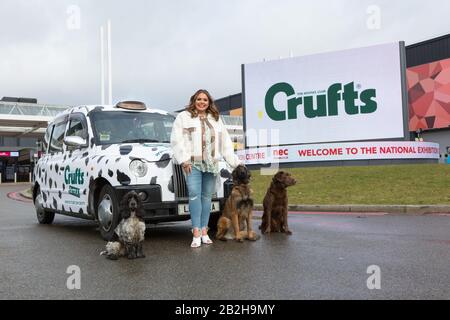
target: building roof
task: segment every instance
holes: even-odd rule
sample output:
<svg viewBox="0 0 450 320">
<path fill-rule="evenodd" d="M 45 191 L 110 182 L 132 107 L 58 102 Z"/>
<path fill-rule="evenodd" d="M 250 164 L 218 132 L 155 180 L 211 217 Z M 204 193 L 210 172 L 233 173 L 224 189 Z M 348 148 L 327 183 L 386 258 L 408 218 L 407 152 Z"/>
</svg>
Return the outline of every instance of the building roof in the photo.
<svg viewBox="0 0 450 320">
<path fill-rule="evenodd" d="M 26 103 L 16 102 L 0 101 L 0 135 L 15 136 L 19 136 L 36 134 L 40 135 L 47 126 L 49 121 L 50 121 L 58 114 L 69 108 L 69 106 Z"/>
</svg>

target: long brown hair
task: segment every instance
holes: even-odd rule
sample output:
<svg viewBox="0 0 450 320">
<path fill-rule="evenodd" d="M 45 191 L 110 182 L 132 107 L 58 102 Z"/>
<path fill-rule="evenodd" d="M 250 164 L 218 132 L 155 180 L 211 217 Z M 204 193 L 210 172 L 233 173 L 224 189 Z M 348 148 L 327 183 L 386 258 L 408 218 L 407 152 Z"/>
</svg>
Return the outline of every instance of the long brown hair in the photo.
<svg viewBox="0 0 450 320">
<path fill-rule="evenodd" d="M 215 104 L 213 99 L 207 90 L 203 89 L 199 89 L 195 94 L 191 96 L 189 105 L 187 106 L 186 110 L 190 113 L 192 118 L 199 116 L 197 110 L 195 106 L 195 102 L 199 94 L 203 93 L 207 96 L 209 101 L 209 105 L 205 112 L 211 114 L 217 122 L 219 119 L 219 112 Z"/>
</svg>

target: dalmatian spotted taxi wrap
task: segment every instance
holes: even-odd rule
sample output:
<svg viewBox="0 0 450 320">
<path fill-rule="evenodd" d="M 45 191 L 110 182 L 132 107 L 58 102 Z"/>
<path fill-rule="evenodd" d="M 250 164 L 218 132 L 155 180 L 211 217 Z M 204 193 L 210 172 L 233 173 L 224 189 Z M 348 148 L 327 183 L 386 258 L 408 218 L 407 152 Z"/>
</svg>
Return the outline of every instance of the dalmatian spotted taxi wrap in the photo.
<svg viewBox="0 0 450 320">
<path fill-rule="evenodd" d="M 60 211 L 84 218 L 92 218 L 88 212 L 89 191 L 92 184 L 99 179 L 105 179 L 112 187 L 157 184 L 161 186 L 162 201 L 177 201 L 173 187 L 173 159 L 170 144 L 166 143 L 133 143 L 115 144 L 96 146 L 88 114 L 92 111 L 113 110 L 112 106 L 76 107 L 64 112 L 61 116 L 57 116 L 56 121 L 65 115 L 75 112 L 84 114 L 87 118 L 88 132 L 89 137 L 87 147 L 70 151 L 65 145 L 62 152 L 52 153 L 46 153 L 38 162 L 34 170 L 35 185 L 39 185 L 43 208 Z M 146 163 L 148 170 L 144 177 L 138 177 L 129 170 L 130 162 L 137 159 Z M 218 197 L 223 196 L 223 178 L 218 177 L 216 193 Z M 152 110 L 147 110 L 142 112 L 152 112 Z"/>
</svg>

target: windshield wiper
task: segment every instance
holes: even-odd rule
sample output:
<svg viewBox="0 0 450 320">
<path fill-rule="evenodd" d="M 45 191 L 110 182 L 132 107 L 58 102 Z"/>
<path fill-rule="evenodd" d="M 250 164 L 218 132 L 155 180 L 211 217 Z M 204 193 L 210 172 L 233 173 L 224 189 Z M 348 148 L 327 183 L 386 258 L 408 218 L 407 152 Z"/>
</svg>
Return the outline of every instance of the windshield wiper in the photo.
<svg viewBox="0 0 450 320">
<path fill-rule="evenodd" d="M 154 142 L 158 142 L 160 141 L 153 139 L 149 139 L 142 138 L 138 139 L 131 139 L 120 142 L 123 143 L 137 143 Z"/>
</svg>

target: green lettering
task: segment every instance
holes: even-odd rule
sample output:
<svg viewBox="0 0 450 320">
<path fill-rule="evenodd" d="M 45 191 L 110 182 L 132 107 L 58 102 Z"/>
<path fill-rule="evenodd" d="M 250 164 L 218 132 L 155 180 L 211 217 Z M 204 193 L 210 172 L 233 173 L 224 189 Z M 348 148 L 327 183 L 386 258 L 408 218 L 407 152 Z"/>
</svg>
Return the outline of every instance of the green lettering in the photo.
<svg viewBox="0 0 450 320">
<path fill-rule="evenodd" d="M 64 172 L 64 180 L 66 184 L 70 184 L 70 167 L 68 166 L 66 166 Z"/>
<path fill-rule="evenodd" d="M 334 116 L 338 115 L 338 103 L 342 98 L 340 92 L 338 92 L 342 90 L 342 84 L 338 83 L 335 83 L 329 87 L 327 92 L 328 108 L 328 115 L 330 116 Z"/>
<path fill-rule="evenodd" d="M 367 89 L 361 93 L 360 98 L 361 102 L 365 104 L 361 106 L 361 113 L 364 114 L 372 113 L 376 111 L 377 109 L 377 103 L 374 99 L 376 96 L 376 90 L 374 89 Z"/>
<path fill-rule="evenodd" d="M 84 173 L 82 172 L 80 172 L 79 179 L 79 184 L 83 184 L 84 182 Z"/>
<path fill-rule="evenodd" d="M 67 165 L 64 171 L 64 180 L 67 185 L 72 184 L 83 184 L 84 182 L 84 174 L 79 167 L 74 171 L 76 172 L 70 172 L 70 167 L 68 166 Z"/>
<path fill-rule="evenodd" d="M 344 85 L 341 83 L 335 83 L 330 86 L 325 95 L 325 90 L 319 91 L 321 94 L 314 95 L 315 91 L 311 92 L 311 96 L 296 97 L 294 88 L 289 83 L 281 82 L 270 87 L 265 96 L 265 109 L 268 116 L 275 121 L 281 121 L 286 120 L 286 110 L 281 110 L 275 106 L 274 102 L 275 96 L 279 93 L 284 93 L 287 97 L 287 119 L 297 119 L 297 108 L 303 104 L 305 117 L 312 118 L 330 116 L 337 116 L 339 112 L 339 101 L 344 101 L 345 112 L 349 115 L 359 114 L 360 112 L 365 114 L 377 111 L 376 93 L 376 89 L 367 89 L 360 94 L 355 90 L 354 81 Z M 363 105 L 360 106 L 355 103 L 358 98 Z M 316 96 L 316 101 L 313 100 Z"/>
<path fill-rule="evenodd" d="M 358 108 L 359 107 L 355 105 L 355 99 L 358 98 L 358 94 L 354 89 L 354 83 L 352 82 L 344 86 L 344 95 L 343 93 L 345 104 L 345 110 L 347 114 L 352 115 L 357 114 L 359 113 Z"/>
<path fill-rule="evenodd" d="M 307 118 L 323 117 L 327 115 L 327 105 L 326 96 L 324 95 L 318 95 L 317 97 L 316 95 L 317 105 L 317 109 L 314 109 L 313 102 L 313 96 L 310 96 L 304 97 L 304 113 Z"/>
<path fill-rule="evenodd" d="M 288 101 L 288 119 L 297 119 L 297 106 L 301 104 L 302 104 L 302 97 L 297 97 L 299 98 L 290 98 Z"/>
<path fill-rule="evenodd" d="M 291 85 L 287 83 L 277 83 L 269 88 L 266 94 L 265 99 L 265 107 L 267 115 L 274 121 L 279 121 L 286 120 L 286 111 L 281 111 L 276 109 L 274 105 L 274 98 L 276 94 L 281 93 L 285 93 L 288 97 L 295 94 L 295 92 Z"/>
</svg>

